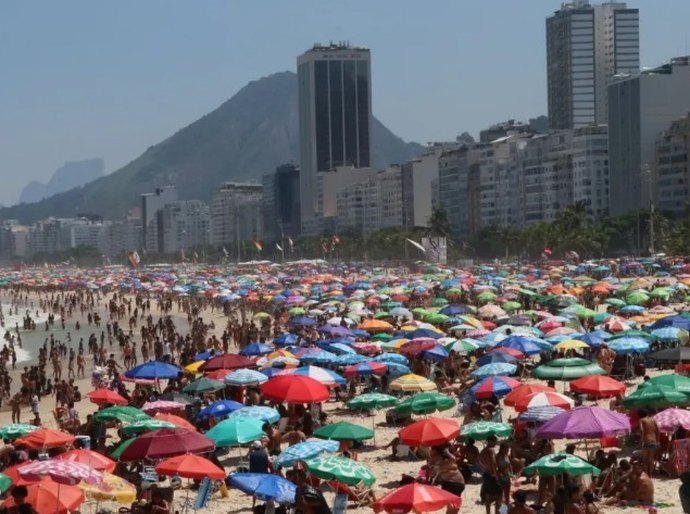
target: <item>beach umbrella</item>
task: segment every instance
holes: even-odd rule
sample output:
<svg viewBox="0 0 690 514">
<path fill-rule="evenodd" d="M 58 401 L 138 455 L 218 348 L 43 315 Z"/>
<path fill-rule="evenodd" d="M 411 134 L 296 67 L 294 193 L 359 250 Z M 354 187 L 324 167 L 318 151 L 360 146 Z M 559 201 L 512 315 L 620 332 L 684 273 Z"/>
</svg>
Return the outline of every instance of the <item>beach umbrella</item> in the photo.
<svg viewBox="0 0 690 514">
<path fill-rule="evenodd" d="M 377 362 L 381 362 L 387 364 L 393 363 L 396 364 L 407 365 L 409 362 L 408 358 L 403 355 L 396 353 L 383 353 L 373 358 L 373 361 Z"/>
<path fill-rule="evenodd" d="M 679 429 L 679 428 L 690 429 L 690 411 L 685 409 L 673 408 L 668 408 L 655 415 L 654 418 L 660 431 L 672 433 Z"/>
<path fill-rule="evenodd" d="M 75 437 L 67 433 L 51 429 L 41 428 L 16 439 L 15 445 L 23 445 L 30 449 L 42 450 L 63 447 L 71 444 L 75 441 Z"/>
<path fill-rule="evenodd" d="M 625 337 L 613 339 L 608 342 L 609 348 L 618 354 L 624 354 L 645 353 L 649 351 L 649 342 L 643 338 L 630 336 L 631 337 Z"/>
<path fill-rule="evenodd" d="M 188 454 L 167 458 L 155 466 L 155 470 L 157 474 L 165 476 L 179 476 L 184 478 L 199 479 L 208 478 L 212 480 L 221 480 L 225 478 L 225 471 L 204 457 Z"/>
<path fill-rule="evenodd" d="M 1 473 L 0 474 L 0 491 L 1 493 L 5 493 L 12 485 L 12 479 L 6 475 Z"/>
<path fill-rule="evenodd" d="M 91 484 L 97 484 L 102 482 L 102 473 L 88 465 L 76 461 L 64 460 L 51 459 L 47 460 L 33 461 L 18 469 L 19 476 L 24 479 L 33 481 L 40 480 L 44 477 L 48 477 L 54 481 L 63 484 L 74 485 L 82 481 Z"/>
<path fill-rule="evenodd" d="M 387 322 L 382 320 L 372 319 L 367 319 L 358 325 L 358 329 L 364 330 L 370 333 L 387 332 L 392 332 L 396 329 L 391 324 Z"/>
<path fill-rule="evenodd" d="M 515 374 L 517 371 L 517 366 L 509 363 L 491 363 L 480 367 L 471 373 L 471 376 L 476 379 L 480 379 L 492 376 L 506 376 Z"/>
<path fill-rule="evenodd" d="M 254 342 L 246 346 L 239 351 L 239 355 L 247 357 L 263 355 L 269 354 L 276 349 L 267 344 L 258 342 Z"/>
<path fill-rule="evenodd" d="M 196 418 L 203 419 L 209 417 L 215 417 L 217 418 L 226 416 L 235 411 L 244 407 L 244 404 L 231 400 L 218 400 L 200 410 Z"/>
<path fill-rule="evenodd" d="M 559 393 L 548 391 L 537 392 L 527 396 L 523 397 L 516 401 L 514 407 L 516 411 L 523 412 L 533 407 L 542 406 L 554 406 L 562 408 L 566 410 L 570 410 L 574 404 L 574 401 L 565 395 Z"/>
<path fill-rule="evenodd" d="M 258 418 L 236 416 L 229 418 L 213 426 L 205 435 L 219 447 L 234 446 L 249 443 L 262 438 L 264 435 L 263 428 L 264 422 Z"/>
<path fill-rule="evenodd" d="M 531 407 L 517 417 L 520 421 L 527 422 L 542 423 L 548 421 L 557 415 L 566 411 L 563 409 L 558 407 L 548 406 Z"/>
<path fill-rule="evenodd" d="M 401 376 L 390 382 L 389 387 L 391 391 L 415 392 L 428 391 L 434 391 L 438 388 L 436 384 L 427 378 L 411 373 L 406 375 Z"/>
<path fill-rule="evenodd" d="M 345 421 L 339 421 L 341 422 L 334 423 L 320 427 L 314 433 L 314 437 L 322 439 L 329 439 L 341 441 L 361 441 L 373 438 L 374 436 L 374 431 L 368 428 Z"/>
<path fill-rule="evenodd" d="M 122 478 L 107 472 L 103 472 L 103 483 L 99 485 L 90 485 L 83 482 L 79 483 L 78 487 L 83 491 L 87 498 L 98 502 L 103 501 L 115 501 L 121 504 L 131 504 L 136 500 L 137 492 L 136 486 L 128 482 Z"/>
<path fill-rule="evenodd" d="M 62 485 L 49 479 L 45 479 L 37 482 L 26 485 L 28 494 L 24 501 L 31 505 L 36 512 L 40 514 L 66 514 L 69 512 L 77 510 L 84 500 L 84 492 L 78 487 L 67 485 Z M 3 505 L 8 508 L 15 506 L 14 499 L 10 496 Z"/>
<path fill-rule="evenodd" d="M 590 375 L 574 380 L 570 383 L 570 389 L 576 392 L 593 395 L 602 397 L 613 396 L 624 393 L 627 389 L 626 385 L 608 376 Z"/>
<path fill-rule="evenodd" d="M 161 400 L 170 401 L 174 401 L 181 404 L 185 405 L 190 405 L 193 403 L 193 399 L 188 395 L 184 393 L 175 391 L 165 393 L 161 394 L 159 398 Z"/>
<path fill-rule="evenodd" d="M 421 414 L 429 414 L 434 412 L 447 410 L 453 408 L 456 404 L 455 399 L 447 395 L 432 390 L 432 392 L 424 392 L 418 393 L 400 402 L 395 408 L 395 413 L 400 415 Z"/>
<path fill-rule="evenodd" d="M 447 442 L 457 437 L 460 432 L 460 428 L 457 422 L 453 419 L 439 418 L 426 418 L 413 423 L 405 427 L 399 431 L 399 437 L 401 442 L 414 447 L 423 446 L 436 446 Z"/>
<path fill-rule="evenodd" d="M 349 366 L 345 368 L 344 374 L 348 377 L 361 376 L 380 375 L 385 374 L 389 367 L 384 363 L 373 361 L 368 361 L 362 363 Z"/>
<path fill-rule="evenodd" d="M 288 447 L 279 454 L 274 460 L 274 464 L 283 467 L 289 467 L 293 466 L 299 462 L 315 458 L 324 453 L 332 453 L 337 452 L 340 446 L 339 442 L 334 440 L 308 440 Z"/>
<path fill-rule="evenodd" d="M 399 352 L 404 355 L 408 356 L 412 356 L 416 355 L 425 351 L 431 350 L 437 346 L 437 341 L 433 338 L 428 338 L 419 338 L 411 340 L 399 348 Z"/>
<path fill-rule="evenodd" d="M 148 432 L 135 438 L 119 455 L 119 461 L 133 461 L 147 458 L 152 460 L 166 458 L 189 453 L 206 453 L 214 450 L 215 446 L 214 442 L 207 437 L 195 431 L 178 428 L 164 428 Z"/>
<path fill-rule="evenodd" d="M 0 438 L 10 440 L 26 435 L 39 429 L 40 428 L 33 425 L 25 424 L 17 424 L 13 423 L 0 427 Z"/>
<path fill-rule="evenodd" d="M 112 406 L 100 410 L 93 415 L 96 421 L 120 421 L 126 423 L 132 423 L 136 421 L 140 421 L 150 419 L 150 416 L 133 406 Z"/>
<path fill-rule="evenodd" d="M 122 453 L 125 449 L 135 441 L 136 437 L 132 437 L 132 438 L 121 441 L 116 449 L 111 452 L 110 457 L 118 461 Z"/>
<path fill-rule="evenodd" d="M 639 384 L 638 387 L 647 387 L 651 385 L 657 385 L 666 386 L 690 396 L 690 377 L 684 375 L 672 374 L 666 374 L 664 375 L 658 375 L 649 379 Z"/>
<path fill-rule="evenodd" d="M 498 344 L 495 345 L 495 348 L 511 348 L 520 352 L 525 355 L 529 356 L 539 354 L 545 349 L 552 349 L 551 345 L 547 343 L 538 341 L 533 338 L 517 335 L 513 335 L 501 340 Z"/>
<path fill-rule="evenodd" d="M 158 400 L 151 402 L 146 402 L 141 408 L 142 411 L 148 412 L 169 411 L 175 411 L 184 410 L 185 405 L 177 402 L 164 400 Z"/>
<path fill-rule="evenodd" d="M 374 503 L 373 508 L 376 513 L 383 511 L 393 514 L 404 514 L 411 511 L 418 513 L 435 511 L 450 507 L 458 510 L 462 502 L 461 498 L 442 489 L 439 487 L 413 482 L 396 489 L 388 493 Z"/>
<path fill-rule="evenodd" d="M 142 420 L 123 426 L 121 430 L 126 437 L 130 437 L 146 431 L 155 430 L 162 428 L 176 428 L 176 425 L 168 421 L 150 418 L 150 419 Z"/>
<path fill-rule="evenodd" d="M 299 336 L 291 333 L 285 333 L 275 338 L 273 341 L 273 344 L 283 346 L 296 344 L 299 340 Z"/>
<path fill-rule="evenodd" d="M 371 486 L 376 480 L 376 478 L 369 469 L 361 463 L 343 456 L 324 456 L 304 461 L 304 466 L 309 473 L 319 478 L 326 480 L 335 480 L 347 485 L 356 485 L 361 482 L 366 486 Z"/>
<path fill-rule="evenodd" d="M 379 393 L 365 393 L 354 398 L 346 403 L 347 407 L 352 410 L 370 410 L 393 406 L 398 403 L 398 399 L 390 395 Z"/>
<path fill-rule="evenodd" d="M 615 436 L 630 432 L 631 428 L 629 418 L 625 415 L 595 406 L 581 406 L 561 413 L 548 421 L 537 431 L 537 437 L 547 439 L 588 439 Z"/>
<path fill-rule="evenodd" d="M 259 385 L 267 381 L 268 377 L 259 371 L 247 369 L 240 369 L 232 372 L 224 378 L 225 384 L 233 386 L 248 386 Z"/>
<path fill-rule="evenodd" d="M 157 413 L 154 417 L 154 419 L 168 422 L 175 426 L 175 427 L 188 429 L 193 430 L 197 430 L 196 426 L 195 426 L 185 419 L 177 415 L 166 413 Z"/>
<path fill-rule="evenodd" d="M 177 378 L 182 372 L 182 370 L 176 366 L 162 361 L 150 361 L 152 362 L 147 362 L 125 371 L 124 376 L 130 379 L 148 379 L 155 380 Z"/>
<path fill-rule="evenodd" d="M 332 370 L 316 366 L 303 366 L 301 367 L 284 371 L 284 375 L 297 375 L 311 378 L 326 386 L 344 385 L 346 382 L 345 378 Z"/>
<path fill-rule="evenodd" d="M 280 419 L 280 413 L 275 408 L 263 406 L 246 406 L 232 412 L 229 416 L 229 418 L 238 417 L 249 417 L 258 419 L 265 423 L 277 423 Z"/>
<path fill-rule="evenodd" d="M 283 401 L 290 403 L 317 403 L 325 401 L 330 397 L 330 393 L 327 387 L 310 377 L 298 375 L 278 375 L 269 379 L 269 381 L 261 385 L 261 390 L 264 397 L 272 400 Z"/>
<path fill-rule="evenodd" d="M 597 476 L 600 474 L 600 470 L 579 457 L 566 453 L 549 454 L 535 461 L 524 469 L 524 474 L 530 476 L 535 474 L 543 476 L 554 476 L 564 474 L 575 476 L 590 475 Z"/>
<path fill-rule="evenodd" d="M 513 429 L 509 424 L 487 421 L 479 421 L 477 422 L 473 422 L 463 426 L 461 437 L 464 438 L 471 438 L 475 440 L 485 440 L 489 437 L 494 436 L 499 438 L 511 436 Z"/>
<path fill-rule="evenodd" d="M 129 401 L 125 398 L 116 392 L 106 388 L 100 388 L 86 394 L 92 403 L 100 405 L 112 404 L 113 405 L 128 405 Z"/>
<path fill-rule="evenodd" d="M 554 388 L 541 384 L 523 384 L 516 388 L 503 399 L 505 405 L 514 407 L 521 399 L 538 392 L 543 392 L 547 391 L 556 392 Z"/>
<path fill-rule="evenodd" d="M 182 390 L 184 393 L 191 394 L 201 394 L 216 391 L 224 388 L 224 383 L 218 380 L 214 380 L 206 377 L 202 377 L 185 386 Z"/>
<path fill-rule="evenodd" d="M 223 354 L 211 358 L 202 365 L 199 369 L 200 371 L 205 372 L 223 369 L 232 370 L 243 368 L 254 367 L 254 362 L 248 358 L 242 355 L 232 354 Z"/>
<path fill-rule="evenodd" d="M 203 365 L 205 361 L 203 360 L 199 360 L 187 365 L 183 368 L 186 372 L 193 374 L 195 374 L 199 373 L 199 368 Z"/>
<path fill-rule="evenodd" d="M 653 324 L 649 328 L 653 330 L 670 326 L 682 329 L 690 332 L 690 317 L 682 315 L 671 315 L 658 320 Z"/>
<path fill-rule="evenodd" d="M 533 373 L 535 377 L 542 379 L 565 380 L 570 380 L 590 375 L 605 375 L 607 372 L 597 365 L 585 359 L 574 357 L 576 358 L 563 358 L 555 359 L 534 369 Z"/>
<path fill-rule="evenodd" d="M 470 388 L 471 392 L 475 398 L 482 399 L 490 398 L 493 396 L 504 396 L 511 392 L 512 390 L 521 385 L 520 382 L 509 377 L 501 376 L 490 376 L 485 378 Z"/>
<path fill-rule="evenodd" d="M 322 350 L 317 350 L 307 353 L 302 353 L 299 360 L 302 364 L 328 364 L 334 361 L 338 356 L 334 353 L 328 351 Z"/>
<path fill-rule="evenodd" d="M 511 354 L 506 352 L 500 351 L 491 351 L 480 358 L 476 361 L 476 365 L 480 367 L 488 364 L 495 363 L 506 363 L 515 365 L 518 361 L 518 358 Z M 504 348 L 500 348 L 497 350 L 508 350 L 510 349 Z"/>
<path fill-rule="evenodd" d="M 115 461 L 97 452 L 87 449 L 72 449 L 67 452 L 60 454 L 55 457 L 55 460 L 64 460 L 76 462 L 87 465 L 96 470 L 101 471 L 113 472 L 116 465 Z"/>
<path fill-rule="evenodd" d="M 641 387 L 623 399 L 623 405 L 628 408 L 636 408 L 651 407 L 658 408 L 676 405 L 685 405 L 688 401 L 688 395 L 674 389 L 668 386 L 653 384 Z"/>
<path fill-rule="evenodd" d="M 580 340 L 574 339 L 566 339 L 556 344 L 554 347 L 556 350 L 563 351 L 581 349 L 586 349 L 590 346 L 585 342 Z"/>
<path fill-rule="evenodd" d="M 661 350 L 654 352 L 649 355 L 649 358 L 655 361 L 662 362 L 675 362 L 679 363 L 684 362 L 690 362 L 690 348 L 686 347 L 675 347 Z"/>
<path fill-rule="evenodd" d="M 577 335 L 573 336 L 573 340 L 578 340 L 586 343 L 589 347 L 594 348 L 599 348 L 604 342 L 603 338 L 593 333 L 589 333 L 582 335 Z"/>
<path fill-rule="evenodd" d="M 258 473 L 233 473 L 228 476 L 226 480 L 226 485 L 239 489 L 241 491 L 262 501 L 269 502 L 276 502 L 280 504 L 294 504 L 296 501 L 296 496 L 297 486 L 290 481 L 280 476 L 274 474 Z"/>
<path fill-rule="evenodd" d="M 688 331 L 675 327 L 670 326 L 657 329 L 651 331 L 651 335 L 655 337 L 658 340 L 664 342 L 676 342 L 687 343 L 690 335 Z"/>
</svg>

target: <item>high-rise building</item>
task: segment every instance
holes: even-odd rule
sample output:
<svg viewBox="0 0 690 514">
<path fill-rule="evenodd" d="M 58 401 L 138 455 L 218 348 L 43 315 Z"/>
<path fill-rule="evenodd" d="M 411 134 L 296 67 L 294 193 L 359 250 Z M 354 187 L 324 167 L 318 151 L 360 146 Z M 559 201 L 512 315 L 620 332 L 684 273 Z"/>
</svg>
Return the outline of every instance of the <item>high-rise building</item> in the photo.
<svg viewBox="0 0 690 514">
<path fill-rule="evenodd" d="M 183 200 L 165 205 L 161 212 L 163 240 L 163 252 L 169 254 L 193 248 L 200 248 L 209 244 L 210 236 L 210 213 L 209 206 L 200 200 Z"/>
<path fill-rule="evenodd" d="M 274 173 L 264 176 L 262 180 L 263 189 L 262 194 L 264 233 L 264 238 L 268 241 L 278 241 L 285 237 L 294 238 L 300 234 L 300 167 L 290 162 L 277 167 Z"/>
<path fill-rule="evenodd" d="M 674 58 L 670 63 L 635 75 L 619 77 L 609 86 L 609 162 L 610 184 L 610 214 L 617 216 L 630 211 L 649 208 L 650 200 L 654 197 L 655 169 L 655 144 L 658 134 L 668 128 L 672 122 L 690 111 L 690 56 Z"/>
<path fill-rule="evenodd" d="M 657 196 L 656 209 L 666 215 L 676 218 L 687 218 L 690 214 L 690 113 L 672 123 L 668 129 L 657 136 L 655 156 L 655 169 Z"/>
<path fill-rule="evenodd" d="M 303 229 L 310 234 L 319 230 L 318 218 L 321 214 L 318 210 L 316 195 L 317 174 L 345 166 L 360 168 L 370 167 L 371 161 L 372 135 L 371 84 L 371 62 L 369 49 L 352 47 L 345 43 L 325 45 L 317 45 L 297 58 L 298 74 L 301 172 L 300 177 L 301 213 Z"/>
<path fill-rule="evenodd" d="M 561 9 L 546 19 L 548 108 L 550 128 L 555 129 L 568 129 L 597 124 L 606 124 L 608 111 L 607 102 L 607 85 L 615 75 L 639 72 L 639 9 L 628 9 L 624 2 L 609 2 L 599 5 L 590 5 L 588 0 L 576 0 L 561 5 Z"/>
<path fill-rule="evenodd" d="M 142 248 L 148 251 L 157 253 L 163 251 L 163 244 L 160 213 L 163 208 L 166 204 L 172 203 L 178 201 L 178 193 L 175 185 L 169 185 L 164 187 L 158 188 L 152 193 L 145 193 L 141 195 L 142 221 Z"/>
<path fill-rule="evenodd" d="M 426 227 L 433 211 L 434 183 L 438 180 L 439 172 L 439 158 L 443 151 L 443 145 L 439 144 L 428 148 L 424 155 L 402 164 L 403 212 L 403 225 L 407 227 Z"/>
<path fill-rule="evenodd" d="M 262 185 L 255 183 L 226 183 L 218 188 L 213 196 L 211 206 L 211 244 L 218 246 L 234 245 L 235 250 L 239 252 L 241 247 L 240 243 L 255 240 L 261 239 L 263 234 L 262 207 Z"/>
</svg>

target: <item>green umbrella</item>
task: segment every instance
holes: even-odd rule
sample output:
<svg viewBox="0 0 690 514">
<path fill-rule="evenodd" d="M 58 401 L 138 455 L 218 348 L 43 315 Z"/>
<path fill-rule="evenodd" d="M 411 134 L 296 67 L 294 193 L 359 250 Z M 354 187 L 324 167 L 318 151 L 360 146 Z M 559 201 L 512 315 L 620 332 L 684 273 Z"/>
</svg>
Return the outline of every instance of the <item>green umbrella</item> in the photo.
<svg viewBox="0 0 690 514">
<path fill-rule="evenodd" d="M 303 461 L 308 472 L 315 476 L 326 480 L 330 480 L 334 479 L 342 483 L 349 485 L 356 485 L 362 483 L 367 486 L 371 486 L 376 481 L 375 477 L 367 467 L 358 462 L 343 456 L 326 456 L 324 457 Z"/>
<path fill-rule="evenodd" d="M 620 299 L 616 298 L 607 298 L 604 303 L 611 305 L 615 307 L 621 308 L 625 306 L 626 302 Z"/>
<path fill-rule="evenodd" d="M 371 439 L 374 435 L 374 431 L 365 427 L 345 421 L 339 422 L 323 426 L 316 430 L 313 435 L 318 438 L 323 439 L 330 439 L 340 441 L 362 441 L 367 439 Z"/>
<path fill-rule="evenodd" d="M 448 304 L 449 302 L 446 298 L 438 297 L 432 301 L 432 305 L 438 307 L 444 306 Z"/>
<path fill-rule="evenodd" d="M 371 410 L 379 408 L 388 407 L 396 405 L 399 401 L 393 396 L 380 393 L 367 393 L 358 396 L 346 403 L 347 407 L 352 410 Z"/>
<path fill-rule="evenodd" d="M 183 393 L 194 394 L 198 394 L 208 392 L 216 391 L 221 389 L 226 386 L 222 382 L 204 377 L 201 377 L 183 388 Z"/>
<path fill-rule="evenodd" d="M 597 477 L 600 473 L 600 469 L 590 464 L 586 461 L 574 455 L 563 453 L 553 453 L 545 456 L 532 463 L 524 469 L 524 474 L 528 476 L 536 474 L 544 476 L 555 476 L 565 473 L 576 476 L 586 475 L 590 474 Z"/>
<path fill-rule="evenodd" d="M 537 293 L 534 291 L 528 289 L 522 288 L 520 290 L 519 288 L 519 293 L 525 296 L 532 297 L 537 296 Z"/>
<path fill-rule="evenodd" d="M 411 310 L 411 311 L 415 319 L 422 319 L 426 316 L 427 316 L 433 313 L 432 312 L 424 308 L 415 308 Z"/>
<path fill-rule="evenodd" d="M 477 350 L 479 347 L 479 345 L 470 340 L 466 339 L 459 339 L 461 340 L 452 341 L 443 346 L 449 352 L 453 350 L 459 353 L 470 353 Z"/>
<path fill-rule="evenodd" d="M 384 332 L 376 334 L 370 338 L 373 341 L 383 342 L 387 342 L 391 340 L 392 338 L 391 334 L 383 333 Z"/>
<path fill-rule="evenodd" d="M 487 303 L 496 298 L 497 296 L 493 292 L 489 291 L 484 291 L 477 296 L 477 300 L 481 303 Z"/>
<path fill-rule="evenodd" d="M 98 421 L 111 421 L 118 420 L 124 423 L 132 423 L 139 421 L 150 419 L 150 416 L 138 409 L 131 406 L 115 406 L 108 407 L 99 411 L 94 414 L 94 419 Z"/>
<path fill-rule="evenodd" d="M 123 434 L 128 437 L 139 434 L 143 432 L 163 428 L 178 428 L 174 424 L 168 421 L 157 419 L 146 419 L 148 420 L 137 421 L 127 425 L 122 428 Z"/>
<path fill-rule="evenodd" d="M 447 322 L 450 318 L 449 316 L 443 314 L 437 313 L 427 315 L 424 319 L 425 322 L 430 323 L 435 325 L 439 325 Z"/>
<path fill-rule="evenodd" d="M 623 399 L 623 405 L 628 408 L 633 408 L 652 407 L 657 408 L 678 405 L 682 405 L 688 403 L 688 396 L 683 393 L 665 385 L 653 385 L 655 384 L 642 387 L 638 387 L 638 389 Z"/>
<path fill-rule="evenodd" d="M 513 301 L 509 301 L 502 304 L 502 308 L 507 312 L 515 311 L 520 309 L 522 306 L 519 302 Z"/>
<path fill-rule="evenodd" d="M 448 410 L 455 406 L 455 401 L 452 397 L 436 392 L 421 392 L 410 397 L 398 404 L 395 408 L 395 413 L 400 415 L 423 414 L 429 414 L 438 411 Z"/>
<path fill-rule="evenodd" d="M 132 437 L 132 438 L 124 440 L 120 444 L 109 456 L 113 459 L 118 460 L 120 456 L 126 448 L 136 440 L 136 437 Z"/>
<path fill-rule="evenodd" d="M 652 378 L 646 382 L 642 382 L 638 387 L 648 387 L 652 385 L 659 385 L 669 387 L 679 392 L 690 395 L 690 377 L 676 374 L 668 374 L 664 375 L 660 375 Z"/>
<path fill-rule="evenodd" d="M 252 442 L 264 436 L 263 428 L 264 422 L 258 418 L 243 416 L 237 416 L 225 420 L 217 424 L 204 435 L 214 441 L 218 447 L 229 446 L 235 446 L 247 443 Z"/>
<path fill-rule="evenodd" d="M 533 372 L 534 376 L 541 379 L 566 380 L 571 380 L 591 375 L 606 375 L 605 370 L 589 361 L 581 358 L 559 358 L 537 367 Z"/>
<path fill-rule="evenodd" d="M 12 486 L 12 482 L 11 478 L 4 474 L 0 473 L 0 492 L 4 493 L 5 492 Z"/>
<path fill-rule="evenodd" d="M 288 310 L 288 313 L 290 317 L 301 315 L 306 313 L 305 309 L 301 307 L 295 307 Z"/>
<path fill-rule="evenodd" d="M 610 341 L 626 337 L 640 337 L 645 339 L 651 342 L 655 341 L 657 338 L 653 335 L 647 332 L 639 330 L 631 329 L 614 334 L 609 340 Z"/>
<path fill-rule="evenodd" d="M 476 422 L 470 423 L 462 427 L 462 438 L 471 438 L 475 440 L 485 440 L 492 435 L 496 437 L 507 437 L 511 435 L 514 429 L 508 424 L 486 421 L 480 421 Z"/>
<path fill-rule="evenodd" d="M 594 317 L 597 313 L 594 311 L 585 307 L 585 306 L 578 304 L 572 304 L 566 308 L 561 311 L 562 314 L 571 314 L 581 318 L 587 318 Z"/>
<path fill-rule="evenodd" d="M 650 296 L 657 298 L 667 298 L 672 294 L 672 290 L 670 288 L 666 287 L 656 287 L 650 294 Z"/>
<path fill-rule="evenodd" d="M 38 429 L 38 427 L 32 425 L 26 424 L 10 424 L 4 426 L 0 428 L 0 437 L 3 439 L 7 439 L 11 440 L 25 435 L 34 431 Z"/>
<path fill-rule="evenodd" d="M 626 302 L 631 305 L 640 305 L 646 303 L 651 298 L 645 293 L 640 291 L 636 291 L 627 295 Z"/>
</svg>

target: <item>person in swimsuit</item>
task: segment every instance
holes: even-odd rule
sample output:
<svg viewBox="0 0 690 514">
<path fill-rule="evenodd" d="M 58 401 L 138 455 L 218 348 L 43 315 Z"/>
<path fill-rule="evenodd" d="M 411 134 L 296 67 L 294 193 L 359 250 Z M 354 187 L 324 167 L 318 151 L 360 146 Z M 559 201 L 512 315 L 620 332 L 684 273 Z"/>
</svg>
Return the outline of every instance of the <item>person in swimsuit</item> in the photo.
<svg viewBox="0 0 690 514">
<path fill-rule="evenodd" d="M 498 452 L 496 456 L 496 461 L 498 473 L 498 481 L 503 493 L 503 501 L 506 505 L 510 505 L 510 497 L 512 474 L 512 468 L 509 455 L 510 446 L 505 442 L 500 444 Z"/>
<path fill-rule="evenodd" d="M 660 438 L 660 434 L 658 426 L 655 420 L 647 410 L 639 410 L 639 425 L 641 433 L 643 458 L 645 471 L 646 474 L 651 477 L 653 472 L 656 453 L 659 447 Z"/>
</svg>

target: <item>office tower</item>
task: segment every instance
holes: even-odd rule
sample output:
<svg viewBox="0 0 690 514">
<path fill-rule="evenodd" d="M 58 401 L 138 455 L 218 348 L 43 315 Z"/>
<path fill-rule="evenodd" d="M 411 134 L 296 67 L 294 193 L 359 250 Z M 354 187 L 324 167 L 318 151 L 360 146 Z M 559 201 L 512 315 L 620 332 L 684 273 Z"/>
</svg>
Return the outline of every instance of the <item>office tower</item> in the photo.
<svg viewBox="0 0 690 514">
<path fill-rule="evenodd" d="M 369 49 L 350 47 L 346 42 L 327 46 L 316 45 L 297 58 L 298 72 L 301 169 L 300 178 L 301 214 L 303 228 L 308 234 L 319 230 L 319 214 L 316 186 L 317 174 L 345 166 L 364 168 L 369 167 L 371 162 L 372 133 L 371 84 L 371 68 L 370 53 Z"/>
<path fill-rule="evenodd" d="M 208 205 L 198 200 L 183 200 L 168 204 L 162 209 L 163 253 L 170 254 L 195 248 L 199 249 L 208 245 L 210 238 L 210 210 Z"/>
<path fill-rule="evenodd" d="M 668 129 L 658 135 L 655 143 L 656 179 L 657 198 L 656 209 L 665 215 L 677 218 L 690 218 L 690 113 L 672 123 Z"/>
<path fill-rule="evenodd" d="M 289 163 L 278 166 L 274 173 L 264 176 L 262 180 L 263 188 L 262 194 L 264 233 L 264 239 L 268 241 L 279 241 L 286 237 L 294 238 L 300 234 L 300 168 L 295 164 Z"/>
<path fill-rule="evenodd" d="M 588 0 L 576 0 L 571 3 L 562 4 L 561 8 L 546 20 L 548 106 L 550 129 L 568 129 L 607 123 L 607 86 L 614 75 L 638 73 L 639 69 L 639 10 L 627 8 L 625 3 L 610 2 L 599 5 L 590 5 Z"/>
<path fill-rule="evenodd" d="M 226 183 L 219 187 L 214 194 L 211 203 L 211 244 L 220 247 L 224 247 L 229 250 L 230 245 L 234 245 L 234 255 L 239 255 L 241 243 L 262 239 L 263 235 L 262 206 L 262 185 L 255 183 Z"/>
<path fill-rule="evenodd" d="M 161 188 L 157 188 L 154 193 L 145 193 L 141 195 L 142 207 L 142 248 L 147 251 L 156 252 L 162 252 L 163 245 L 160 212 L 166 204 L 178 201 L 178 193 L 175 185 L 169 185 Z"/>
<path fill-rule="evenodd" d="M 659 133 L 668 129 L 670 124 L 690 111 L 690 56 L 674 58 L 670 63 L 653 69 L 646 70 L 634 76 L 620 77 L 609 85 L 609 162 L 610 184 L 610 213 L 615 216 L 641 209 L 648 209 L 655 192 L 655 142 Z"/>
</svg>

